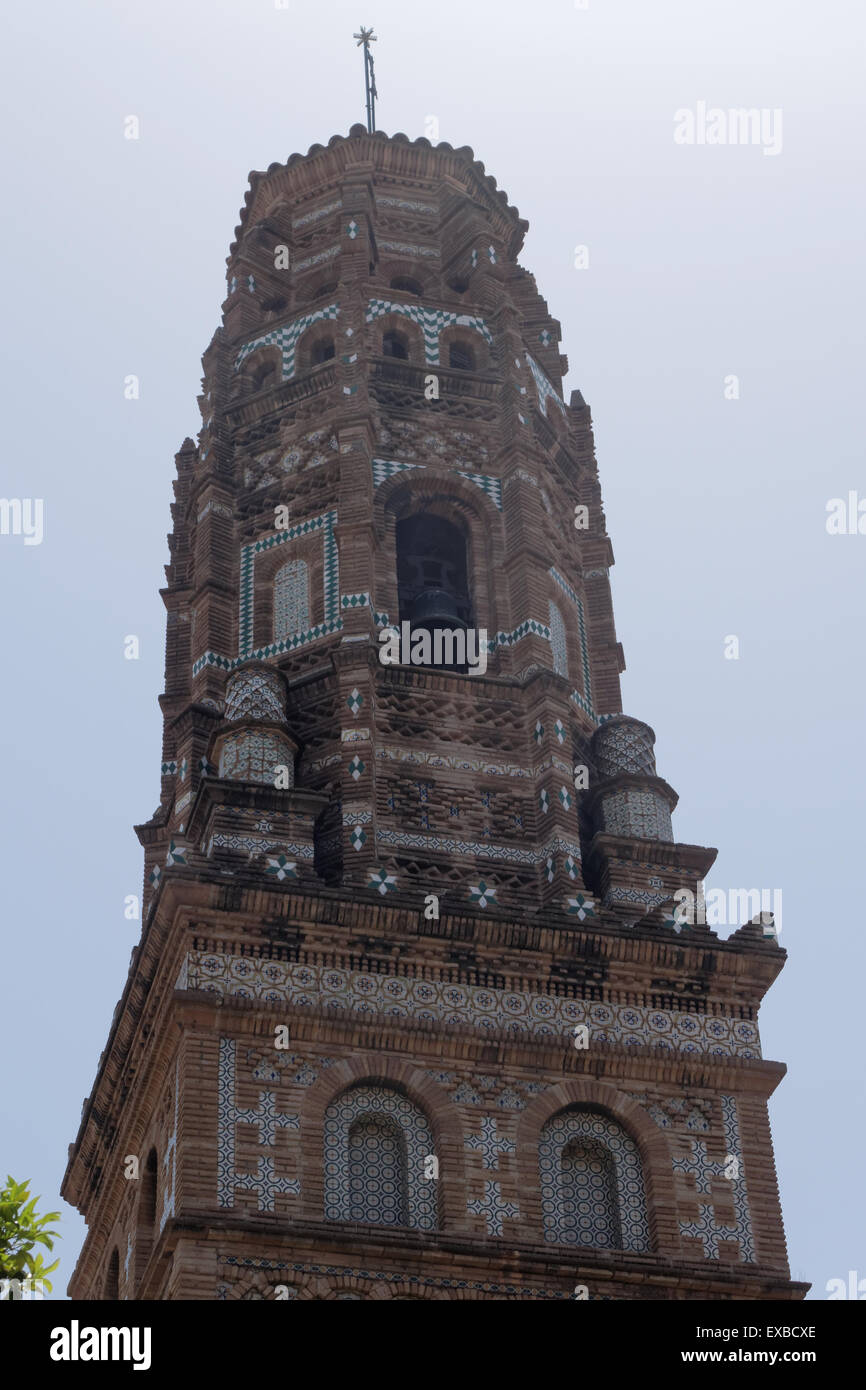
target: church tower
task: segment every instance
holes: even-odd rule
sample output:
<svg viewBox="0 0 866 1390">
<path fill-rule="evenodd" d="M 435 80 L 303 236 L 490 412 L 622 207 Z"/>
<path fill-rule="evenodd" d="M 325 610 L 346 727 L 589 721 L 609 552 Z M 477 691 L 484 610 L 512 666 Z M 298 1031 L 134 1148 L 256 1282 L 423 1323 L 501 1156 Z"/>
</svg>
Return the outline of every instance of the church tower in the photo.
<svg viewBox="0 0 866 1390">
<path fill-rule="evenodd" d="M 716 851 L 676 842 L 671 818 L 678 796 L 656 769 L 653 729 L 620 711 L 621 655 L 608 585 L 613 556 L 602 507 L 589 409 L 578 391 L 563 400 L 560 328 L 519 257 L 527 225 L 470 150 L 354 129 L 252 177 L 230 255 L 222 322 L 204 356 L 200 435 L 179 450 L 166 588 L 167 632 L 160 807 L 138 830 L 145 857 L 144 925 L 62 1186 L 90 1227 L 69 1291 L 82 1299 L 800 1299 L 806 1287 L 790 1282 L 766 1105 L 785 1068 L 762 1058 L 756 1014 L 785 959 L 770 925 L 756 918 L 724 941 L 674 894 L 698 892 Z"/>
</svg>

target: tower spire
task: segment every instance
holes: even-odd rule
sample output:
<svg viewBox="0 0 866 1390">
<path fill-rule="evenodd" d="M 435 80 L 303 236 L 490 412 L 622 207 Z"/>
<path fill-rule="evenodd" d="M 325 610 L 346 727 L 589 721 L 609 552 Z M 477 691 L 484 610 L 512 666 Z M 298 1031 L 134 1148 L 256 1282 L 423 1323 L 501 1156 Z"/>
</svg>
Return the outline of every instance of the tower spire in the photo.
<svg viewBox="0 0 866 1390">
<path fill-rule="evenodd" d="M 357 46 L 364 46 L 367 128 L 369 133 L 373 133 L 376 129 L 375 120 L 375 103 L 378 95 L 375 80 L 374 61 L 370 47 L 370 43 L 378 41 L 371 26 L 368 30 L 361 25 L 360 32 L 352 36 L 358 41 Z"/>
</svg>

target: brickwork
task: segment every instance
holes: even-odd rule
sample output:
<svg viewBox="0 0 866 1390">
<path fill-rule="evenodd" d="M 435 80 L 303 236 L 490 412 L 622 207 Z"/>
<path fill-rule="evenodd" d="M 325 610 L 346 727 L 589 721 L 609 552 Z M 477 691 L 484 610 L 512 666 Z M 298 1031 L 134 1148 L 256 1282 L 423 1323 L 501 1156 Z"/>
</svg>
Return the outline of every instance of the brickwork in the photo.
<svg viewBox="0 0 866 1390">
<path fill-rule="evenodd" d="M 753 924 L 723 943 L 705 926 L 681 931 L 668 912 L 677 888 L 695 890 L 716 852 L 676 843 L 670 817 L 678 798 L 656 770 L 652 729 L 620 716 L 620 652 L 607 581 L 611 565 L 589 411 L 578 392 L 565 402 L 559 326 L 517 257 L 527 227 L 471 153 L 358 129 L 253 178 L 230 254 L 222 325 L 204 356 L 200 435 L 179 450 L 165 595 L 168 612 L 160 809 L 137 830 L 145 852 L 145 924 L 64 1178 L 64 1195 L 84 1212 L 90 1230 L 69 1289 L 77 1297 L 102 1299 L 113 1251 L 118 1250 L 121 1299 L 574 1298 L 800 1298 L 805 1288 L 790 1283 L 766 1106 L 785 1069 L 762 1058 L 756 1014 L 785 954 Z M 486 671 L 473 675 L 379 661 L 381 630 L 401 620 L 399 524 L 422 513 L 451 524 L 463 547 L 471 622 L 486 633 Z"/>
</svg>

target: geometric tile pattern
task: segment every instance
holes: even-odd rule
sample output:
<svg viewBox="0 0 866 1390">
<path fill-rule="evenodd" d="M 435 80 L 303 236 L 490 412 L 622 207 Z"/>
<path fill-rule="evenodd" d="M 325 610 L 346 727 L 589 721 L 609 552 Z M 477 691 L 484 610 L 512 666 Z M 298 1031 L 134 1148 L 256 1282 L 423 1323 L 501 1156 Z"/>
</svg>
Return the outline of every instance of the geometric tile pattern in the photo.
<svg viewBox="0 0 866 1390">
<path fill-rule="evenodd" d="M 554 603 L 549 601 L 549 614 L 552 652 L 553 656 L 553 668 L 556 673 L 564 677 L 568 678 L 568 655 L 564 620 L 560 611 Z"/>
<path fill-rule="evenodd" d="M 374 487 L 378 487 L 390 478 L 404 471 L 426 469 L 429 465 L 392 460 L 372 459 L 372 468 Z M 448 470 L 474 483 L 492 501 L 499 511 L 503 511 L 502 494 L 502 484 L 500 479 L 492 476 L 467 472 L 457 468 Z"/>
<path fill-rule="evenodd" d="M 439 1276 L 422 1276 L 404 1271 L 399 1272 L 332 1265 L 326 1266 L 305 1262 L 272 1261 L 267 1259 L 219 1255 L 216 1262 L 229 1267 L 253 1268 L 269 1271 L 359 1279 L 370 1283 L 403 1284 L 425 1288 L 452 1289 L 505 1294 L 514 1299 L 527 1298 L 555 1301 L 571 1301 L 574 1293 L 528 1286 L 508 1285 Z"/>
<path fill-rule="evenodd" d="M 193 950 L 188 957 L 187 989 L 208 991 L 224 997 L 235 996 L 326 1010 L 333 1008 L 457 1025 L 469 1024 L 485 1032 L 502 1029 L 515 1034 L 535 1034 L 570 1037 L 576 1024 L 587 1024 L 591 1047 L 607 1044 L 652 1046 L 669 1051 L 756 1059 L 761 1057 L 757 1026 L 750 1021 L 648 1008 L 643 1006 L 609 1004 L 559 996 L 474 986 L 433 979 L 421 979 Z"/>
<path fill-rule="evenodd" d="M 218 1177 L 218 1197 L 221 1208 L 233 1207 L 236 1189 L 256 1192 L 259 1212 L 274 1212 L 274 1197 L 277 1192 L 298 1193 L 301 1185 L 298 1181 L 274 1177 L 273 1155 L 262 1155 L 258 1161 L 258 1173 L 254 1175 L 239 1175 L 236 1170 L 235 1145 L 235 1130 L 238 1123 L 254 1126 L 259 1129 L 259 1146 L 273 1148 L 276 1128 L 299 1128 L 299 1117 L 277 1112 L 275 1092 L 260 1092 L 257 1110 L 240 1110 L 236 1103 L 236 1045 L 234 1039 L 221 1036 L 219 1062 Z"/>
<path fill-rule="evenodd" d="M 580 849 L 576 844 L 558 838 L 539 848 L 519 849 L 509 846 L 496 845 L 488 841 L 472 842 L 453 839 L 449 837 L 398 831 L 382 828 L 376 831 L 376 845 L 392 849 L 411 849 L 426 853 L 435 852 L 458 856 L 477 857 L 496 862 L 529 867 L 534 867 L 545 862 L 552 850 L 560 850 L 572 855 L 575 860 L 580 859 Z M 495 897 L 495 890 L 487 888 L 486 897 Z"/>
<path fill-rule="evenodd" d="M 534 1097 L 548 1089 L 548 1083 L 517 1081 L 511 1082 L 500 1077 L 474 1073 L 462 1079 L 455 1074 L 430 1069 L 427 1074 L 448 1090 L 455 1104 L 492 1108 L 507 1112 L 524 1110 L 528 1102 L 523 1096 Z"/>
<path fill-rule="evenodd" d="M 289 785 L 293 784 L 294 751 L 290 744 L 270 730 L 255 731 L 245 730 L 225 739 L 220 749 L 219 776 L 223 779 L 258 783 L 265 785 L 275 785 L 277 766 L 287 767 Z"/>
<path fill-rule="evenodd" d="M 529 352 L 525 350 L 525 356 L 534 380 L 537 392 L 540 413 L 545 417 L 547 416 L 547 401 L 554 400 L 564 415 L 566 415 L 566 408 L 563 401 L 541 368 Z"/>
<path fill-rule="evenodd" d="M 592 708 L 592 687 L 588 644 L 583 602 L 573 589 L 554 567 L 548 573 L 576 607 L 577 612 L 579 637 L 581 649 L 581 662 L 583 671 L 585 698 L 574 692 L 572 696 L 591 718 L 596 718 Z"/>
<path fill-rule="evenodd" d="M 643 1252 L 650 1249 L 647 1209 L 641 1163 L 636 1144 L 620 1125 L 601 1112 L 572 1110 L 558 1113 L 542 1129 L 539 1148 L 539 1165 L 546 1240 L 554 1243 Z"/>
<path fill-rule="evenodd" d="M 513 1141 L 497 1137 L 496 1117 L 483 1117 L 480 1123 L 481 1131 L 480 1137 L 476 1135 L 469 1136 L 465 1140 L 465 1146 L 481 1154 L 485 1169 L 498 1169 L 498 1156 L 503 1153 L 515 1153 L 516 1145 Z"/>
<path fill-rule="evenodd" d="M 179 1058 L 177 1058 L 174 1082 L 174 1112 L 173 1129 L 168 1138 L 163 1163 L 165 1174 L 163 1182 L 163 1205 L 158 1229 L 161 1232 L 168 1218 L 175 1216 L 176 1176 L 177 1144 L 179 1108 Z"/>
<path fill-rule="evenodd" d="M 342 207 L 342 203 L 340 199 L 313 211 L 305 214 L 292 220 L 292 228 L 298 228 L 304 226 L 319 220 Z"/>
<path fill-rule="evenodd" d="M 375 201 L 378 206 L 414 212 L 424 215 L 438 215 L 438 208 L 434 205 L 387 196 L 377 194 Z"/>
<path fill-rule="evenodd" d="M 254 719 L 275 722 L 283 722 L 285 715 L 285 697 L 283 681 L 275 672 L 253 670 L 235 673 L 227 682 L 225 704 L 225 718 L 229 721 Z"/>
<path fill-rule="evenodd" d="M 287 562 L 276 574 L 273 583 L 273 640 L 277 642 L 307 630 L 310 625 L 308 568 L 303 559 Z"/>
<path fill-rule="evenodd" d="M 652 777 L 656 776 L 656 762 L 654 752 L 654 742 L 651 730 L 643 724 L 631 719 L 621 719 L 604 727 L 594 739 L 595 758 L 599 775 L 602 779 L 613 778 L 620 774 L 631 774 Z"/>
<path fill-rule="evenodd" d="M 719 1259 L 719 1240 L 738 1241 L 741 1263 L 756 1263 L 754 1240 L 741 1151 L 736 1100 L 733 1096 L 721 1096 L 721 1102 L 726 1153 L 724 1162 L 711 1162 L 708 1157 L 706 1144 L 701 1140 L 691 1140 L 691 1157 L 675 1157 L 671 1163 L 675 1172 L 695 1176 L 695 1192 L 709 1200 L 698 1203 L 699 1217 L 698 1222 L 679 1222 L 681 1234 L 702 1240 L 704 1259 Z M 735 1209 L 735 1223 L 733 1227 L 719 1224 L 716 1220 L 712 1194 L 712 1178 L 723 1178 L 728 1168 L 737 1175 L 728 1179 Z M 736 1161 L 731 1169 L 731 1158 Z"/>
<path fill-rule="evenodd" d="M 471 1214 L 484 1216 L 487 1224 L 487 1233 L 492 1236 L 501 1237 L 503 1233 L 503 1217 L 513 1220 L 519 1217 L 519 1205 L 512 1202 L 503 1202 L 499 1183 L 487 1179 L 484 1183 L 484 1198 L 471 1200 L 467 1204 L 467 1209 Z"/>
<path fill-rule="evenodd" d="M 420 327 L 424 341 L 426 362 L 431 365 L 438 365 L 440 360 L 439 345 L 440 334 L 445 328 L 455 325 L 469 328 L 480 333 L 487 343 L 492 346 L 492 336 L 483 319 L 479 317 L 417 305 L 370 299 L 366 313 L 366 322 L 371 323 L 377 319 L 392 313 L 405 317 Z"/>
<path fill-rule="evenodd" d="M 324 557 L 323 589 L 324 593 L 324 627 L 339 620 L 338 595 L 338 570 L 337 549 L 334 531 L 337 520 L 336 512 L 330 511 L 292 527 L 281 530 L 261 540 L 241 547 L 240 567 L 239 657 L 250 657 L 253 639 L 254 566 L 257 555 L 318 531 L 323 531 Z M 266 649 L 268 656 L 294 649 L 310 638 L 310 633 L 299 632 L 276 639 L 273 648 Z"/>
<path fill-rule="evenodd" d="M 280 347 L 282 359 L 282 380 L 287 380 L 295 375 L 295 349 L 300 335 L 315 322 L 327 320 L 334 320 L 338 317 L 339 309 L 336 303 L 325 308 L 303 315 L 289 324 L 278 327 L 244 345 L 237 355 L 234 366 L 237 371 L 249 355 L 261 347 L 273 345 Z"/>
<path fill-rule="evenodd" d="M 435 1180 L 424 1178 L 425 1158 L 435 1153 L 431 1129 L 424 1113 L 403 1094 L 384 1087 L 362 1086 L 344 1091 L 324 1112 L 324 1208 L 326 1220 L 355 1221 L 378 1225 L 400 1225 L 426 1230 L 437 1229 Z"/>
<path fill-rule="evenodd" d="M 630 837 L 661 841 L 671 843 L 673 839 L 670 806 L 654 791 L 643 791 L 632 788 L 621 788 L 616 791 L 602 797 L 602 811 L 605 830 L 609 833 Z"/>
</svg>

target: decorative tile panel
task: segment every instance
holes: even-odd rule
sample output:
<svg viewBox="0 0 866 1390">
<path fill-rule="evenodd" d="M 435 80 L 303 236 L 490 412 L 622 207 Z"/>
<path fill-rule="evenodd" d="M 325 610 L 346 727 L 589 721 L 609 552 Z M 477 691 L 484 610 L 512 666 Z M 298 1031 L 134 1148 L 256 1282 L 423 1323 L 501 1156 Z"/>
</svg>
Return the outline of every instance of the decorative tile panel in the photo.
<svg viewBox="0 0 866 1390">
<path fill-rule="evenodd" d="M 299 1181 L 275 1177 L 273 1156 L 269 1154 L 259 1157 L 257 1175 L 239 1174 L 236 1168 L 236 1125 L 241 1123 L 255 1127 L 259 1132 L 259 1146 L 274 1148 L 276 1128 L 299 1128 L 299 1118 L 294 1115 L 286 1115 L 276 1110 L 276 1093 L 264 1091 L 259 1094 L 259 1107 L 255 1110 L 241 1110 L 236 1103 L 236 1045 L 234 1039 L 222 1037 L 220 1041 L 219 1074 L 218 1158 L 218 1197 L 220 1208 L 234 1207 L 236 1189 L 256 1192 L 259 1212 L 274 1212 L 274 1195 L 279 1192 L 296 1194 L 301 1190 Z"/>
<path fill-rule="evenodd" d="M 558 1244 L 620 1250 L 642 1253 L 651 1249 L 642 1167 L 637 1146 L 621 1126 L 601 1112 L 569 1110 L 554 1116 L 542 1129 L 539 1146 L 539 1161 L 545 1241 Z"/>
<path fill-rule="evenodd" d="M 725 1162 L 719 1163 L 709 1161 L 706 1144 L 701 1140 L 692 1140 L 690 1158 L 677 1157 L 672 1160 L 675 1173 L 694 1176 L 696 1194 L 710 1199 L 705 1203 L 699 1202 L 699 1218 L 697 1222 L 679 1222 L 682 1235 L 701 1240 L 705 1259 L 719 1259 L 719 1240 L 738 1241 L 741 1263 L 756 1263 L 756 1256 L 740 1141 L 736 1098 L 722 1095 L 721 1103 L 726 1153 Z M 735 1210 L 735 1225 L 731 1227 L 716 1222 L 712 1183 L 714 1178 L 729 1182 Z M 725 1177 L 726 1172 L 736 1172 L 736 1176 Z"/>
<path fill-rule="evenodd" d="M 295 373 L 295 351 L 298 340 L 307 329 L 317 322 L 326 321 L 335 321 L 339 314 L 339 306 L 335 303 L 324 308 L 310 312 L 285 325 L 275 328 L 244 345 L 240 350 L 235 360 L 235 370 L 239 369 L 250 355 L 264 346 L 276 346 L 281 350 L 282 364 L 282 377 L 284 381 L 293 377 Z M 339 246 L 318 259 L 323 259 L 329 254 L 339 254 Z M 295 266 L 296 271 L 301 269 L 301 263 Z"/>
<path fill-rule="evenodd" d="M 588 1025 L 591 1047 L 607 1043 L 658 1047 L 665 1050 L 757 1059 L 761 1056 L 757 1025 L 749 1021 L 725 1017 L 667 1011 L 640 1006 L 609 1004 L 561 996 L 460 985 L 434 979 L 418 980 L 207 952 L 189 953 L 188 989 L 205 990 L 225 997 L 233 995 L 327 1010 L 332 1007 L 366 1013 L 392 1014 L 475 1026 L 484 1031 L 506 1028 L 509 1032 L 572 1037 L 575 1025 Z"/>
<path fill-rule="evenodd" d="M 423 1230 L 436 1230 L 436 1181 L 424 1178 L 425 1156 L 435 1154 L 432 1132 L 425 1114 L 403 1094 L 383 1087 L 361 1086 L 344 1091 L 326 1110 L 324 1120 L 325 1182 L 325 1219 L 333 1221 L 406 1226 Z"/>
<path fill-rule="evenodd" d="M 546 418 L 548 401 L 552 400 L 558 405 L 564 416 L 567 416 L 565 404 L 541 368 L 527 350 L 525 356 L 534 380 L 536 388 L 540 413 Z"/>
<path fill-rule="evenodd" d="M 370 299 L 366 313 L 366 323 L 372 323 L 377 319 L 393 313 L 403 316 L 420 327 L 424 338 L 426 360 L 429 365 L 438 365 L 440 361 L 439 344 L 440 335 L 444 329 L 453 326 L 461 326 L 479 332 L 486 342 L 492 346 L 492 336 L 484 320 L 479 317 L 411 304 L 379 299 Z"/>
</svg>

